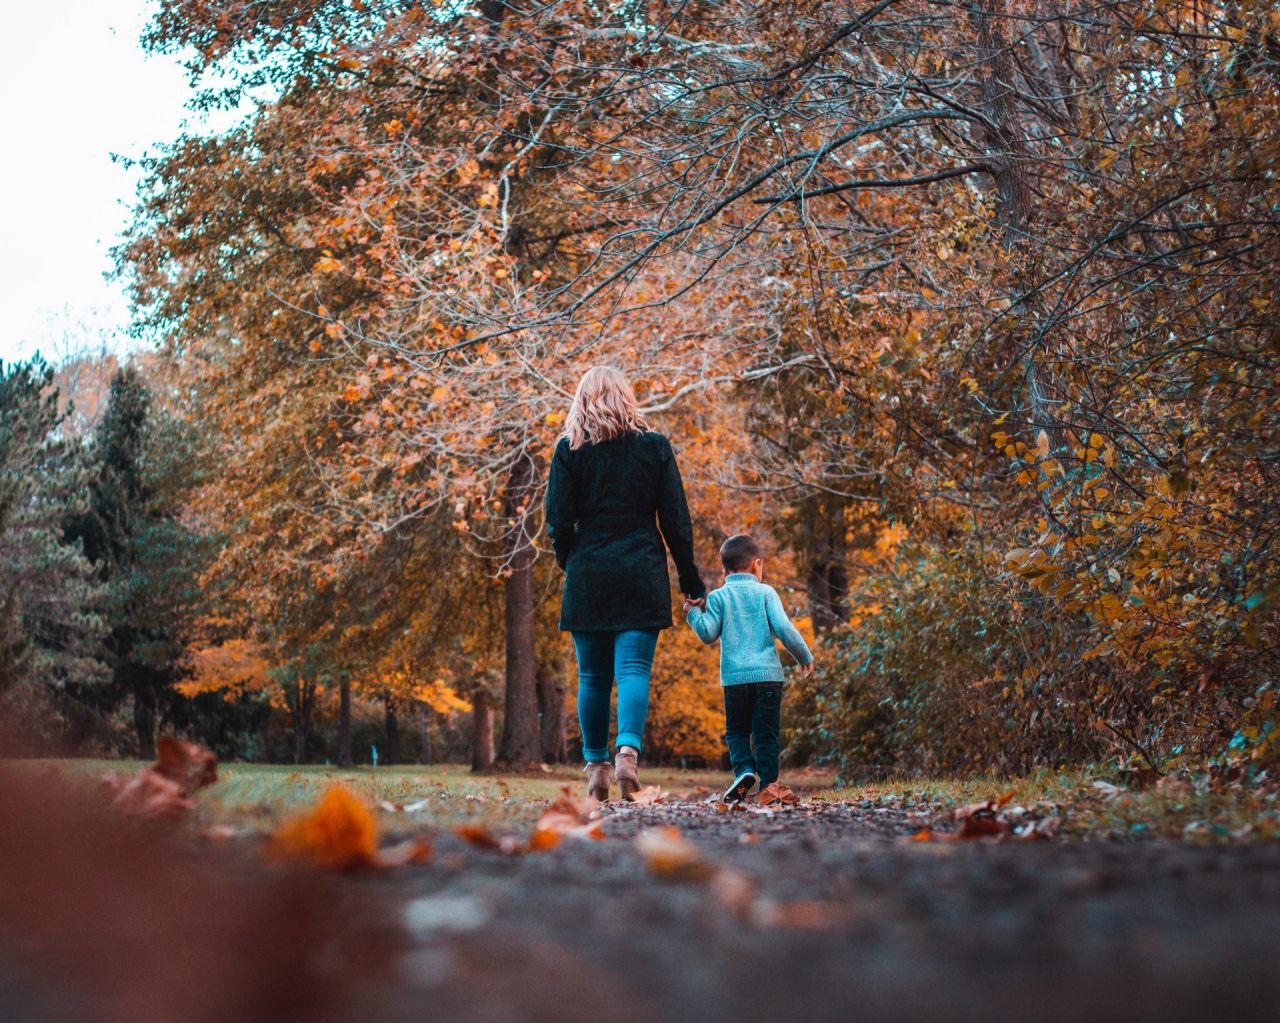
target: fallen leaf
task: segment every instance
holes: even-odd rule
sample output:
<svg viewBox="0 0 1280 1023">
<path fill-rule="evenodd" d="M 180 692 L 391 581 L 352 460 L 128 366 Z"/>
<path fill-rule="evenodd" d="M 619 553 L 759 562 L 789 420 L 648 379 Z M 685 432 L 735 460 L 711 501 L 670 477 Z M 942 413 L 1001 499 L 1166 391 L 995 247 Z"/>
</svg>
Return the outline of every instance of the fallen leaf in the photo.
<svg viewBox="0 0 1280 1023">
<path fill-rule="evenodd" d="M 663 792 L 659 785 L 650 785 L 641 788 L 632 795 L 631 802 L 635 805 L 651 805 L 667 801 L 668 794 Z"/>
<path fill-rule="evenodd" d="M 501 850 L 501 842 L 487 826 L 479 824 L 463 824 L 455 827 L 454 832 L 461 839 L 474 847 L 492 850 Z"/>
<path fill-rule="evenodd" d="M 729 869 L 724 869 L 717 872 L 710 881 L 709 890 L 713 898 L 739 919 L 750 920 L 754 905 L 757 888 L 755 880 L 745 873 Z"/>
<path fill-rule="evenodd" d="M 561 833 L 551 828 L 536 826 L 529 839 L 529 850 L 535 852 L 547 851 L 558 846 L 561 840 Z"/>
<path fill-rule="evenodd" d="M 301 860 L 326 869 L 343 870 L 366 868 L 377 865 L 377 826 L 372 812 L 366 803 L 344 786 L 334 785 L 329 787 L 311 809 L 284 822 L 275 832 L 268 850 L 270 855 L 279 858 Z"/>
<path fill-rule="evenodd" d="M 105 775 L 103 780 L 108 790 L 114 793 L 112 806 L 130 815 L 147 817 L 179 815 L 192 808 L 191 795 L 217 781 L 217 757 L 202 745 L 187 741 L 162 738 L 157 743 L 157 761 L 131 776 L 119 773 Z"/>
<path fill-rule="evenodd" d="M 434 848 L 429 840 L 420 837 L 406 840 L 395 845 L 378 850 L 376 856 L 376 866 L 383 868 L 393 868 L 406 865 L 430 862 L 434 854 Z"/>
<path fill-rule="evenodd" d="M 789 788 L 776 780 L 759 792 L 757 799 L 760 806 L 785 805 L 797 805 L 800 801 L 798 796 Z"/>
<path fill-rule="evenodd" d="M 997 803 L 994 799 L 983 802 L 971 804 L 956 809 L 953 813 L 953 819 L 960 821 L 961 827 L 948 837 L 954 839 L 973 839 L 1003 835 L 1009 832 L 1012 826 L 1007 818 L 996 812 Z"/>
<path fill-rule="evenodd" d="M 690 880 L 706 878 L 712 873 L 712 868 L 705 863 L 698 847 L 683 836 L 679 829 L 673 826 L 648 829 L 637 836 L 635 843 L 650 872 L 658 876 Z"/>
</svg>

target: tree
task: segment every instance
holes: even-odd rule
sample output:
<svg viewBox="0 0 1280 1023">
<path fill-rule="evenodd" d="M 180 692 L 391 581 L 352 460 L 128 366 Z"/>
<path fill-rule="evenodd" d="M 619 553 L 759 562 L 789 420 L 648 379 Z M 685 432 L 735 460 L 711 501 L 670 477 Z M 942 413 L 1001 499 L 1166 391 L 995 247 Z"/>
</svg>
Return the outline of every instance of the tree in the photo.
<svg viewBox="0 0 1280 1023">
<path fill-rule="evenodd" d="M 79 450 L 58 438 L 59 415 L 51 370 L 38 358 L 28 363 L 0 364 L 0 696 L 34 717 L 37 707 L 51 705 L 69 719 L 83 718 L 93 704 L 85 705 L 104 678 L 100 644 L 102 624 L 98 611 L 104 596 L 78 543 L 64 538 L 59 523 L 81 506 L 85 473 Z"/>
<path fill-rule="evenodd" d="M 106 593 L 104 616 L 108 631 L 104 644 L 111 673 L 111 703 L 130 700 L 139 756 L 149 758 L 172 696 L 187 630 L 201 600 L 196 583 L 210 544 L 182 521 L 179 512 L 197 465 L 197 446 L 190 432 L 156 406 L 149 387 L 135 366 L 120 368 L 110 382 L 105 409 L 92 434 L 89 450 L 90 469 L 88 505 L 67 520 L 66 536 L 82 547 Z"/>
</svg>

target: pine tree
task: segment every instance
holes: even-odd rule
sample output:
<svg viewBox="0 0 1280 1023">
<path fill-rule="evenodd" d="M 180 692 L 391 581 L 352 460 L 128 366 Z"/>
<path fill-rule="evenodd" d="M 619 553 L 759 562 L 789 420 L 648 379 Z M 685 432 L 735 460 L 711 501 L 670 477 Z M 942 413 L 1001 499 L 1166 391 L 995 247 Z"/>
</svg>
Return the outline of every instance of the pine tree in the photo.
<svg viewBox="0 0 1280 1023">
<path fill-rule="evenodd" d="M 58 437 L 59 416 L 51 369 L 38 358 L 27 363 L 0 365 L 0 694 L 8 706 L 23 711 L 46 710 L 49 702 L 64 704 L 69 694 L 99 685 L 105 674 L 99 655 L 102 624 L 97 612 L 104 594 L 77 542 L 67 542 L 60 527 L 65 517 L 83 502 L 84 468 L 81 450 Z"/>
<path fill-rule="evenodd" d="M 68 535 L 80 540 L 107 592 L 106 614 L 109 631 L 106 642 L 111 673 L 110 697 L 114 707 L 130 702 L 139 756 L 148 757 L 153 754 L 156 736 L 177 700 L 172 686 L 179 676 L 183 632 L 200 597 L 198 587 L 199 567 L 210 542 L 183 525 L 176 512 L 192 465 L 190 436 L 181 425 L 156 408 L 149 387 L 135 367 L 126 366 L 113 377 L 103 418 L 93 437 L 89 508 L 69 524 Z"/>
</svg>

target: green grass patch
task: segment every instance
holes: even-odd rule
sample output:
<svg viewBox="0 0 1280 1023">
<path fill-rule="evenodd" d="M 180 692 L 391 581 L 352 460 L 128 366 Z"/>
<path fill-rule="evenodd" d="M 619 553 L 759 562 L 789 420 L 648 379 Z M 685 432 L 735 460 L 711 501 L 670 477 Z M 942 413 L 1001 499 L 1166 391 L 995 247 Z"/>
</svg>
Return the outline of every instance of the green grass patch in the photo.
<svg viewBox="0 0 1280 1023">
<path fill-rule="evenodd" d="M 467 766 L 455 764 L 341 768 L 318 765 L 295 766 L 232 763 L 220 765 L 218 782 L 197 795 L 196 823 L 203 826 L 219 824 L 268 831 L 285 817 L 312 804 L 329 785 L 342 784 L 375 803 L 383 801 L 401 806 L 427 800 L 427 807 L 412 815 L 385 814 L 388 830 L 425 823 L 448 826 L 469 821 L 516 825 L 535 820 L 547 802 L 557 797 L 567 785 L 573 795 L 585 795 L 585 777 L 580 767 L 559 766 L 533 774 L 474 774 Z M 144 766 L 143 762 L 71 759 L 0 762 L 0 769 L 58 775 L 87 786 L 96 785 L 103 774 L 110 772 L 132 773 Z M 674 792 L 719 791 L 730 779 L 725 771 L 641 767 L 641 782 Z M 804 792 L 829 790 L 834 776 L 827 771 L 802 770 L 786 779 Z"/>
<path fill-rule="evenodd" d="M 1164 839 L 1197 842 L 1272 841 L 1280 838 L 1280 789 L 1245 786 L 1214 786 L 1208 778 L 1168 781 L 1139 788 L 1086 771 L 1041 772 L 1024 778 L 1008 779 L 985 777 L 941 779 L 905 778 L 835 789 L 829 798 L 880 805 L 892 805 L 915 811 L 923 817 L 946 819 L 957 806 L 1009 796 L 1009 806 L 1031 807 L 1040 804 L 1055 804 L 1064 819 L 1064 834 L 1093 839 L 1124 840 Z"/>
</svg>

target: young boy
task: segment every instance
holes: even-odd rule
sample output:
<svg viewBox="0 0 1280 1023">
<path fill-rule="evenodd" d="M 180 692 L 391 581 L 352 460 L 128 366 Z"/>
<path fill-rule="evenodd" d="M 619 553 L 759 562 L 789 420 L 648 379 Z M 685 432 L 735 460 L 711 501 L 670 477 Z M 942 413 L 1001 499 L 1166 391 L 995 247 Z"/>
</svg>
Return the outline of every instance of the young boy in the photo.
<svg viewBox="0 0 1280 1023">
<path fill-rule="evenodd" d="M 763 561 L 761 547 L 748 535 L 735 535 L 726 540 L 720 551 L 726 583 L 706 596 L 704 608 L 686 599 L 687 620 L 704 644 L 721 641 L 720 676 L 725 698 L 726 736 L 734 778 L 723 798 L 726 803 L 740 801 L 757 785 L 762 790 L 778 779 L 779 760 L 780 704 L 784 674 L 774 641 L 777 636 L 808 677 L 813 674 L 813 657 L 803 638 L 790 621 L 774 588 L 762 583 Z"/>
</svg>

